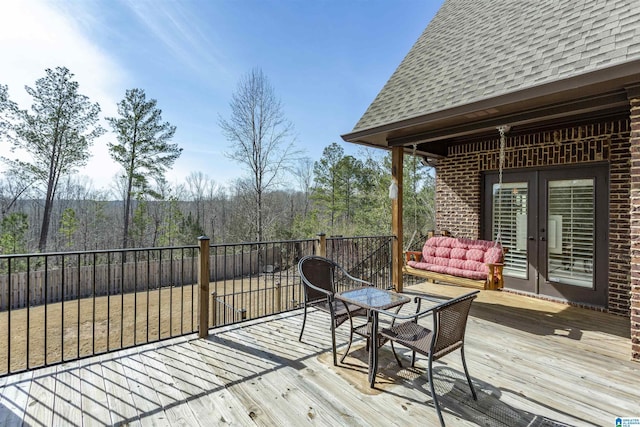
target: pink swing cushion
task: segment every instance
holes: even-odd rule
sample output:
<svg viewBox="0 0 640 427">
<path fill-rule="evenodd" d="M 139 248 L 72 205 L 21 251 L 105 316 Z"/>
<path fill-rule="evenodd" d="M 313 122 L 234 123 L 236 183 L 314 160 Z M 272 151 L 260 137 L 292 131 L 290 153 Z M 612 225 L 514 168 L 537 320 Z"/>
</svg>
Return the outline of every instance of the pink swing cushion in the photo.
<svg viewBox="0 0 640 427">
<path fill-rule="evenodd" d="M 493 241 L 479 240 L 441 236 L 428 238 L 422 250 L 422 257 L 420 261 L 408 261 L 408 265 L 414 268 L 429 271 L 477 280 L 487 279 L 489 269 L 488 264 L 496 264 L 502 262 L 503 253 L 502 246 Z"/>
</svg>

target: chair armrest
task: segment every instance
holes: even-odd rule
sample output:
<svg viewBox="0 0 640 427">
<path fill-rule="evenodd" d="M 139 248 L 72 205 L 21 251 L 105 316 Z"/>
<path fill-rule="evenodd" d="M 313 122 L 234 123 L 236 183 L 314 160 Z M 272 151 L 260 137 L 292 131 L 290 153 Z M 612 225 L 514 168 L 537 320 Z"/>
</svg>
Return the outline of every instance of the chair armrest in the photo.
<svg viewBox="0 0 640 427">
<path fill-rule="evenodd" d="M 405 263 L 408 263 L 408 261 L 420 261 L 422 257 L 422 252 L 418 251 L 406 251 L 405 254 Z"/>
<path fill-rule="evenodd" d="M 350 274 L 341 266 L 337 266 L 344 277 L 348 278 L 349 280 L 357 283 L 357 285 L 353 285 L 351 286 L 347 285 L 347 287 L 353 287 L 353 288 L 365 286 L 373 286 L 373 284 L 372 283 L 362 279 L 358 278 L 355 277 Z"/>
<path fill-rule="evenodd" d="M 395 319 L 393 320 L 408 320 L 412 319 L 416 320 L 421 317 L 434 311 L 439 309 L 443 306 L 455 303 L 459 300 L 474 296 L 480 292 L 476 290 L 460 296 L 453 298 L 443 300 L 441 299 L 439 303 L 424 310 L 420 311 L 420 303 L 423 299 L 435 303 L 434 298 L 420 296 L 416 296 L 413 301 L 417 303 L 416 313 L 406 315 L 402 315 L 382 310 L 378 311 Z"/>
<path fill-rule="evenodd" d="M 385 310 L 376 310 L 381 314 L 386 315 L 393 318 L 393 321 L 398 320 L 417 320 L 418 318 L 430 313 L 436 309 L 441 304 L 438 304 L 420 312 L 415 313 L 411 314 L 401 314 L 392 312 Z M 418 298 L 420 297 L 415 297 Z"/>
<path fill-rule="evenodd" d="M 374 286 L 373 283 L 366 281 L 362 279 L 357 278 L 350 276 L 348 276 L 349 279 L 362 285 L 357 286 L 354 286 L 355 289 L 355 287 L 368 286 Z"/>
<path fill-rule="evenodd" d="M 420 299 L 423 300 L 439 303 L 444 302 L 449 300 L 450 298 L 446 297 L 430 295 L 429 296 L 425 295 L 418 295 L 414 297 L 414 302 L 418 303 Z"/>
</svg>

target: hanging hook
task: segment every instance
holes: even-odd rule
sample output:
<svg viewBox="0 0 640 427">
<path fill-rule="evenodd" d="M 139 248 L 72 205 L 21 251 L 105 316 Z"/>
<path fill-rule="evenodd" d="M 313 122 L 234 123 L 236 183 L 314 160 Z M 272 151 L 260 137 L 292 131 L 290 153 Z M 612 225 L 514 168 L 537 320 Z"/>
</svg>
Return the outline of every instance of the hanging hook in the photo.
<svg viewBox="0 0 640 427">
<path fill-rule="evenodd" d="M 503 126 L 499 126 L 496 128 L 499 132 L 501 137 L 504 136 L 510 131 L 511 127 L 510 125 L 501 125 Z"/>
</svg>

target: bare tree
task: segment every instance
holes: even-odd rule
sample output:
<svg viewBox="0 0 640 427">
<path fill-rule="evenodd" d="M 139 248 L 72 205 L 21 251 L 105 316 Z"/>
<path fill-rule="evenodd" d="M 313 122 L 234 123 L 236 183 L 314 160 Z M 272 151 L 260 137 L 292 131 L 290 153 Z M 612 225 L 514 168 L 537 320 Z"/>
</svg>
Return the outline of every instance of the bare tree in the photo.
<svg viewBox="0 0 640 427">
<path fill-rule="evenodd" d="M 58 67 L 54 70 L 46 69 L 46 76 L 36 81 L 35 88 L 24 87 L 33 100 L 31 111 L 23 110 L 17 111 L 17 122 L 15 126 L 14 148 L 20 149 L 28 153 L 30 159 L 16 159 L 10 161 L 12 169 L 29 174 L 32 180 L 43 183 L 45 187 L 44 207 L 38 247 L 41 252 L 45 252 L 53 206 L 60 178 L 69 174 L 85 164 L 90 156 L 89 149 L 94 139 L 103 134 L 104 130 L 98 123 L 100 110 L 99 105 L 90 103 L 89 98 L 78 93 L 78 83 L 72 80 L 73 75 L 66 67 Z"/>
<path fill-rule="evenodd" d="M 207 190 L 209 186 L 214 186 L 215 184 L 207 175 L 199 171 L 193 171 L 190 175 L 186 177 L 186 182 L 189 198 L 195 205 L 195 223 L 204 230 L 205 216 L 204 203 L 206 196 Z"/>
<path fill-rule="evenodd" d="M 229 119 L 220 118 L 220 126 L 232 147 L 227 156 L 250 169 L 249 183 L 252 189 L 255 214 L 255 236 L 259 242 L 263 240 L 263 223 L 264 219 L 263 198 L 266 191 L 279 184 L 278 179 L 284 171 L 288 169 L 296 154 L 293 148 L 292 133 L 293 125 L 285 118 L 281 102 L 276 97 L 273 88 L 261 69 L 255 68 L 242 77 L 230 103 L 231 115 Z"/>
<path fill-rule="evenodd" d="M 19 200 L 28 196 L 33 183 L 30 179 L 23 174 L 6 172 L 5 174 L 5 179 L 0 179 L 0 220 L 7 214 L 9 214 Z"/>
</svg>

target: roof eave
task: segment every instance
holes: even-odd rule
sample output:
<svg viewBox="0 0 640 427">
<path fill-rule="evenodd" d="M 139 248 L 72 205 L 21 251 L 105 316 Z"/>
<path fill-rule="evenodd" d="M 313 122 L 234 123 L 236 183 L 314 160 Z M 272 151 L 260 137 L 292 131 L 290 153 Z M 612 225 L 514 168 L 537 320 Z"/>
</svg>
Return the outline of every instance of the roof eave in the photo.
<svg viewBox="0 0 640 427">
<path fill-rule="evenodd" d="M 434 131 L 443 130 L 457 124 L 466 124 L 472 127 L 473 122 L 484 123 L 493 119 L 497 121 L 510 113 L 528 111 L 541 111 L 544 105 L 560 104 L 623 90 L 627 86 L 640 81 L 640 59 L 627 62 L 565 79 L 559 80 L 481 100 L 395 122 L 356 131 L 342 135 L 344 141 L 384 148 L 389 147 L 388 139 L 405 137 L 425 130 Z M 620 96 L 611 96 L 611 103 L 615 98 L 619 103 Z M 611 106 L 602 104 L 603 109 Z M 447 138 L 445 131 L 441 138 Z"/>
</svg>

